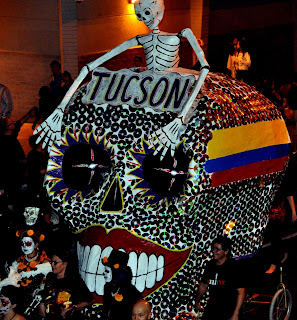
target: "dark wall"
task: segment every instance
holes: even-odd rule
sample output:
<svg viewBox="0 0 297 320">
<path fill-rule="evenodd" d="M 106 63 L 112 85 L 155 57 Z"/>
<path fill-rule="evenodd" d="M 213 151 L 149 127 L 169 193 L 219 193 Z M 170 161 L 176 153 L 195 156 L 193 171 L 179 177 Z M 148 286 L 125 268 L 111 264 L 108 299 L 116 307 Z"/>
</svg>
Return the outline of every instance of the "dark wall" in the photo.
<svg viewBox="0 0 297 320">
<path fill-rule="evenodd" d="M 210 19 L 209 28 L 208 59 L 212 71 L 227 72 L 226 65 L 232 42 L 234 37 L 246 39 L 248 50 L 251 56 L 252 64 L 250 70 L 252 78 L 265 78 L 269 77 L 278 78 L 289 78 L 294 70 L 294 16 L 293 16 L 295 0 L 227 0 L 210 0 Z"/>
<path fill-rule="evenodd" d="M 292 23 L 287 25 L 275 26 L 268 28 L 264 28 L 242 31 L 238 33 L 219 35 L 209 37 L 208 52 L 208 60 L 211 66 L 211 70 L 226 73 L 227 69 L 226 68 L 229 51 L 234 36 L 238 36 L 240 39 L 243 35 L 246 38 L 252 63 L 250 70 L 253 77 L 266 77 L 270 76 L 277 77 L 289 77 L 293 71 L 294 51 L 294 44 L 293 39 L 294 31 Z"/>
</svg>

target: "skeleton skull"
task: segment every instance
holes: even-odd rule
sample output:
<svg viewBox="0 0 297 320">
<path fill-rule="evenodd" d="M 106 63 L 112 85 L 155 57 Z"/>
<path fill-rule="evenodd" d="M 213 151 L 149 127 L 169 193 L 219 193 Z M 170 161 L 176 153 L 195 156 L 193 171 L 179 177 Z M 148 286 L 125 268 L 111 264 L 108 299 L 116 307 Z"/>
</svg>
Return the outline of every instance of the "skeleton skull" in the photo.
<svg viewBox="0 0 297 320">
<path fill-rule="evenodd" d="M 137 0 L 134 5 L 135 9 L 135 13 L 139 21 L 143 21 L 146 26 L 151 30 L 152 30 L 156 29 L 163 18 L 164 13 L 164 9 L 165 9 L 163 0 Z"/>
<path fill-rule="evenodd" d="M 63 118 L 63 137 L 61 145 L 55 144 L 52 149 L 45 183 L 53 208 L 64 218 L 74 231 L 79 232 L 78 252 L 80 273 L 91 291 L 97 293 L 97 302 L 102 304 L 105 267 L 102 262 L 103 257 L 109 257 L 113 249 L 124 250 L 129 256 L 128 264 L 133 274 L 132 284 L 153 304 L 154 312 L 159 319 L 173 318 L 176 314 L 193 310 L 195 296 L 204 261 L 211 256 L 211 241 L 225 230 L 233 239 L 235 256 L 243 256 L 252 253 L 260 247 L 274 192 L 282 177 L 289 144 L 289 138 L 280 114 L 272 103 L 251 87 L 222 75 L 210 72 L 202 91 L 196 113 L 190 119 L 174 158 L 168 154 L 162 162 L 147 145 L 148 135 L 169 123 L 177 116 L 173 113 L 158 112 L 152 108 L 135 109 L 126 105 L 113 106 L 108 104 L 86 106 L 80 102 L 87 88 L 82 87 Z M 224 227 L 235 221 L 231 229 Z M 279 158 L 270 157 L 279 153 Z"/>
<path fill-rule="evenodd" d="M 29 226 L 31 226 L 35 224 L 38 218 L 39 213 L 40 209 L 41 208 L 35 207 L 26 207 L 24 212 L 24 216 L 26 221 L 26 224 Z"/>
</svg>

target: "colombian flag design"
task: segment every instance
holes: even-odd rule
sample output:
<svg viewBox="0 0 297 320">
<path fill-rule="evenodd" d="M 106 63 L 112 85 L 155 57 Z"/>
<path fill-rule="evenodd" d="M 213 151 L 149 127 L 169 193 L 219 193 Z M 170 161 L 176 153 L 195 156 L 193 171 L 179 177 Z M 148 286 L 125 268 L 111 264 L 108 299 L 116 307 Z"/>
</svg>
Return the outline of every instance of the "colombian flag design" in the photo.
<svg viewBox="0 0 297 320">
<path fill-rule="evenodd" d="M 280 120 L 267 121 L 250 124 L 232 128 L 218 130 L 212 131 L 213 137 L 208 144 L 208 151 L 209 159 L 204 166 L 206 172 L 211 173 L 212 187 L 267 174 L 275 172 L 282 171 L 288 158 L 290 151 L 290 139 L 284 121 Z"/>
</svg>

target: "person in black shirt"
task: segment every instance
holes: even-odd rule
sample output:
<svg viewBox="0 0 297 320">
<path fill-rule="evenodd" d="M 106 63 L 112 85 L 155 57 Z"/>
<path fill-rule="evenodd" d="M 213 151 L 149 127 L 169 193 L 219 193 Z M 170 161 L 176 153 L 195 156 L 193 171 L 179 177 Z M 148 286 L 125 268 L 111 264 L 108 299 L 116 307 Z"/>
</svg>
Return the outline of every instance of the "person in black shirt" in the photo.
<svg viewBox="0 0 297 320">
<path fill-rule="evenodd" d="M 138 300 L 142 299 L 142 295 L 132 283 L 132 273 L 131 268 L 127 265 L 129 257 L 127 253 L 114 249 L 108 257 L 103 257 L 103 263 L 106 269 L 104 273 L 104 278 L 106 282 L 104 286 L 103 305 L 103 315 L 105 320 L 131 320 L 133 304 Z"/>
<path fill-rule="evenodd" d="M 7 117 L 7 118 L 0 119 L 0 147 L 1 151 L 0 164 L 0 194 L 7 197 L 8 208 L 14 212 L 17 204 L 19 204 L 21 196 L 21 188 L 24 182 L 25 168 L 26 160 L 24 151 L 21 145 L 14 134 L 15 127 L 15 123 L 12 119 Z"/>
<path fill-rule="evenodd" d="M 51 263 L 53 272 L 49 274 L 46 280 L 45 288 L 42 294 L 43 298 L 43 301 L 40 305 L 40 314 L 47 319 L 57 320 L 68 319 L 74 319 L 78 320 L 84 318 L 80 311 L 93 302 L 93 297 L 86 285 L 77 272 L 73 272 L 73 269 L 68 265 L 70 258 L 68 254 L 58 250 L 54 250 L 53 253 Z M 67 267 L 67 273 L 65 272 Z"/>
<path fill-rule="evenodd" d="M 240 283 L 240 280 L 236 261 L 231 258 L 231 240 L 226 237 L 218 236 L 212 243 L 213 259 L 207 263 L 198 291 L 196 298 L 196 309 L 202 312 L 203 308 L 200 304 L 201 297 L 209 290 L 209 300 L 202 319 L 205 320 L 238 320 L 241 307 L 243 303 L 245 295 L 245 290 Z"/>
</svg>

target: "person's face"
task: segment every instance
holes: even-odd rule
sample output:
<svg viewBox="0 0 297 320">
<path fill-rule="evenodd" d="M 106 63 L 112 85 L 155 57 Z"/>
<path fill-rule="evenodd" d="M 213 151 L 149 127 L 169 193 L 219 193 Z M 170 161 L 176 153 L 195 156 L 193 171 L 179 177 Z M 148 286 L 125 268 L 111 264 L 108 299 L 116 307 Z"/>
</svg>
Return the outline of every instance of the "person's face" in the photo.
<svg viewBox="0 0 297 320">
<path fill-rule="evenodd" d="M 66 268 L 67 266 L 67 262 L 63 262 L 58 256 L 54 255 L 52 257 L 51 264 L 52 268 L 52 272 L 58 276 L 59 277 L 64 277 Z"/>
<path fill-rule="evenodd" d="M 214 260 L 218 262 L 219 262 L 227 258 L 227 255 L 229 250 L 226 250 L 226 251 L 222 249 L 222 245 L 218 243 L 214 243 L 212 247 L 213 257 Z"/>
<path fill-rule="evenodd" d="M 5 315 L 9 313 L 12 309 L 12 305 L 10 300 L 8 300 L 10 299 L 2 295 L 0 297 L 0 315 Z"/>
<path fill-rule="evenodd" d="M 69 77 L 67 75 L 63 75 L 63 81 L 68 82 L 69 82 Z"/>
<path fill-rule="evenodd" d="M 59 74 L 60 72 L 60 68 L 56 65 L 55 64 L 50 66 L 51 68 L 52 73 L 55 75 Z"/>
<path fill-rule="evenodd" d="M 236 38 L 234 38 L 233 43 L 234 49 L 237 49 L 238 41 L 238 39 Z"/>
<path fill-rule="evenodd" d="M 151 313 L 148 307 L 148 305 L 143 302 L 138 302 L 140 303 L 135 304 L 132 311 L 132 320 L 146 320 L 151 319 Z"/>
<path fill-rule="evenodd" d="M 31 237 L 24 237 L 21 241 L 21 248 L 24 254 L 28 255 L 33 253 L 34 251 L 37 246 L 37 243 L 36 245 Z"/>
<path fill-rule="evenodd" d="M 134 63 L 136 67 L 137 67 L 141 66 L 141 62 L 140 58 L 134 58 Z"/>
<path fill-rule="evenodd" d="M 112 278 L 112 269 L 109 267 L 107 266 L 106 265 L 103 273 L 104 279 L 106 283 L 111 282 Z"/>
</svg>

